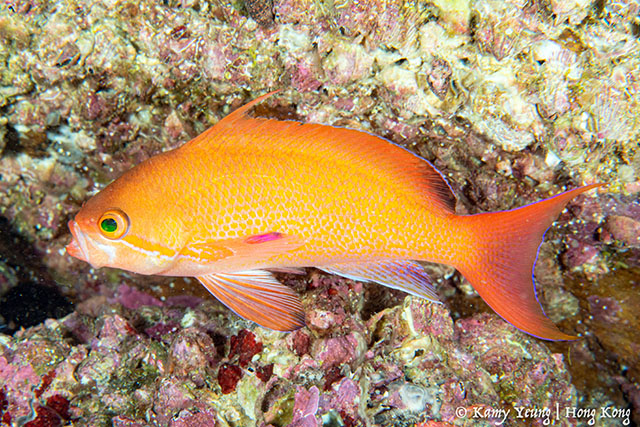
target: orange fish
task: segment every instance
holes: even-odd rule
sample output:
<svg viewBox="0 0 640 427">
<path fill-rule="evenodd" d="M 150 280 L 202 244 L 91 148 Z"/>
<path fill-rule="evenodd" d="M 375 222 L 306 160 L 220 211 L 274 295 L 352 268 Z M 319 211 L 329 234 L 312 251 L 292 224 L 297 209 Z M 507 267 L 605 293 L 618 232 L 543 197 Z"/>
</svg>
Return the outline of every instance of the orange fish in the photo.
<svg viewBox="0 0 640 427">
<path fill-rule="evenodd" d="M 535 294 L 532 272 L 543 234 L 570 199 L 601 184 L 588 185 L 521 208 L 508 211 L 465 216 L 454 214 L 455 197 L 442 176 L 426 161 L 385 139 L 360 131 L 321 125 L 252 117 L 246 113 L 271 92 L 243 106 L 188 143 L 175 150 L 159 154 L 128 171 L 87 202 L 69 225 L 73 238 L 66 252 L 97 267 L 115 267 L 146 275 L 195 276 L 216 298 L 242 317 L 274 330 L 288 331 L 303 327 L 305 317 L 300 298 L 289 288 L 279 283 L 269 271 L 312 266 L 354 280 L 374 282 L 431 300 L 437 300 L 435 289 L 422 267 L 413 260 L 443 263 L 456 267 L 499 315 L 521 330 L 541 338 L 559 340 L 575 338 L 561 332 L 543 313 Z"/>
</svg>

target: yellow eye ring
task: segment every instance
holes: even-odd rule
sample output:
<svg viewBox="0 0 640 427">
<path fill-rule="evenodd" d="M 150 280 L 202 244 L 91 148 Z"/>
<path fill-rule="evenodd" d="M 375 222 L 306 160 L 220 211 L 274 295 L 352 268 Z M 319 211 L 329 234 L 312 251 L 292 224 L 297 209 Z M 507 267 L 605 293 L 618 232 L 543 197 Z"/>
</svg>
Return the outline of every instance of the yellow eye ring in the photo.
<svg viewBox="0 0 640 427">
<path fill-rule="evenodd" d="M 110 209 L 103 214 L 98 221 L 98 226 L 101 233 L 105 238 L 112 240 L 118 240 L 125 236 L 129 229 L 130 223 L 128 216 L 122 211 L 118 209 Z"/>
</svg>

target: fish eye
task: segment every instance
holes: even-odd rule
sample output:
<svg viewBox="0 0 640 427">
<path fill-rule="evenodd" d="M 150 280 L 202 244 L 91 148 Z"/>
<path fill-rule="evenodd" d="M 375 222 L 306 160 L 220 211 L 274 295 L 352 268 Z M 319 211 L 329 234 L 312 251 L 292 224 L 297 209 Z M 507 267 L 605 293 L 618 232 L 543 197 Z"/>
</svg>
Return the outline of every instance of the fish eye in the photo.
<svg viewBox="0 0 640 427">
<path fill-rule="evenodd" d="M 118 240 L 125 236 L 129 228 L 130 222 L 128 216 L 122 211 L 118 209 L 110 209 L 103 214 L 98 221 L 99 228 L 103 236 L 111 240 Z"/>
</svg>

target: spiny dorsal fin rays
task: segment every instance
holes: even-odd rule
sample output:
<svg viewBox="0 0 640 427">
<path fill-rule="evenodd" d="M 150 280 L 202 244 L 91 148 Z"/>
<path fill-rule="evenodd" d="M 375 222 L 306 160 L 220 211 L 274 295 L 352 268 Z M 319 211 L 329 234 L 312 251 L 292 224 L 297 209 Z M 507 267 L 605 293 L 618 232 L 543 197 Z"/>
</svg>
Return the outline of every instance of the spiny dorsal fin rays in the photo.
<svg viewBox="0 0 640 427">
<path fill-rule="evenodd" d="M 265 99 L 279 92 L 279 89 L 267 93 L 251 101 L 235 110 L 223 118 L 215 124 L 182 146 L 181 148 L 185 147 L 195 147 L 201 144 L 209 144 L 216 140 L 215 136 L 220 133 L 220 131 L 226 127 L 233 127 L 233 123 L 242 119 L 251 108 Z"/>
<path fill-rule="evenodd" d="M 231 113 L 219 121 L 216 126 L 221 126 L 231 125 L 235 122 L 240 120 L 247 116 L 247 112 L 253 107 L 264 100 L 279 92 L 279 89 L 267 93 L 251 101 L 235 110 Z"/>
</svg>

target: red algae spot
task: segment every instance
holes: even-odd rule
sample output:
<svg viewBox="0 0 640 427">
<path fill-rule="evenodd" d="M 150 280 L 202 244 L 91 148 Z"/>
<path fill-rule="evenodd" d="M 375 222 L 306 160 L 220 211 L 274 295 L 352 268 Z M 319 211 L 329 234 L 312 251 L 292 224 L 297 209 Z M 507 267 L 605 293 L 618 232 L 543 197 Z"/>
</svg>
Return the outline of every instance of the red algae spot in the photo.
<svg viewBox="0 0 640 427">
<path fill-rule="evenodd" d="M 363 425 L 363 422 L 360 420 L 352 417 L 344 410 L 340 410 L 339 413 L 343 421 L 343 423 L 344 427 L 357 427 Z"/>
<path fill-rule="evenodd" d="M 225 363 L 226 364 L 221 365 L 218 371 L 218 382 L 221 388 L 223 394 L 228 394 L 234 391 L 238 382 L 242 376 L 242 371 L 238 366 Z"/>
<path fill-rule="evenodd" d="M 236 335 L 231 337 L 230 344 L 229 359 L 235 355 L 239 355 L 239 363 L 243 368 L 247 366 L 249 362 L 254 356 L 262 351 L 263 347 L 262 342 L 256 341 L 255 336 L 250 330 L 243 329 Z"/>
<path fill-rule="evenodd" d="M 42 394 L 49 386 L 55 377 L 55 370 L 51 370 L 42 378 L 40 387 L 34 392 L 35 395 L 38 399 Z"/>
<path fill-rule="evenodd" d="M 71 414 L 69 412 L 69 401 L 64 397 L 58 394 L 56 394 L 49 397 L 46 402 L 46 405 L 57 413 L 61 417 L 65 420 L 69 420 L 71 418 Z"/>
<path fill-rule="evenodd" d="M 5 388 L 1 388 L 0 391 L 0 414 L 1 416 L 8 407 L 8 401 L 7 401 Z"/>
<path fill-rule="evenodd" d="M 5 413 L 8 407 L 8 401 L 6 397 L 6 392 L 5 388 L 0 388 L 0 423 L 4 424 L 11 425 L 11 415 L 7 412 Z"/>
<path fill-rule="evenodd" d="M 338 365 L 329 369 L 326 373 L 325 378 L 325 382 L 323 388 L 324 391 L 329 391 L 334 383 L 340 380 L 344 377 L 341 372 L 341 369 Z"/>
<path fill-rule="evenodd" d="M 274 364 L 272 363 L 267 365 L 258 367 L 256 370 L 256 375 L 261 381 L 266 383 L 271 377 L 273 374 L 273 370 Z"/>
<path fill-rule="evenodd" d="M 301 331 L 295 331 L 290 334 L 291 339 L 290 346 L 291 350 L 295 352 L 298 357 L 301 357 L 305 354 L 309 354 L 311 340 L 309 335 Z"/>
<path fill-rule="evenodd" d="M 26 427 L 57 427 L 62 426 L 62 421 L 60 417 L 53 409 L 43 406 L 39 406 L 36 410 L 37 415 L 35 419 L 23 425 Z"/>
</svg>

